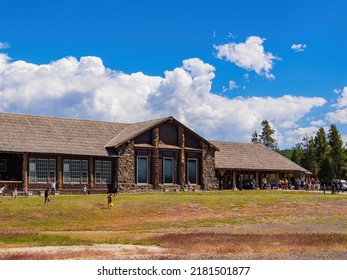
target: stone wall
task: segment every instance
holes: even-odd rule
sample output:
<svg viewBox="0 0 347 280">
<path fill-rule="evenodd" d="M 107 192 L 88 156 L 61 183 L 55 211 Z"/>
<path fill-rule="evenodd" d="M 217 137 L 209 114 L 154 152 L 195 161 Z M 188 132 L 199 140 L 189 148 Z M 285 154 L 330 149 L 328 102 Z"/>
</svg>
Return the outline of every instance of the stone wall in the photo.
<svg viewBox="0 0 347 280">
<path fill-rule="evenodd" d="M 135 185 L 135 166 L 134 147 L 134 143 L 132 140 L 130 143 L 124 144 L 119 148 L 118 153 L 119 157 L 117 163 L 117 176 L 116 180 L 118 184 L 118 190 L 121 191 L 125 191 L 130 188 L 130 189 L 134 187 Z"/>
<path fill-rule="evenodd" d="M 212 190 L 217 190 L 218 188 L 218 180 L 215 175 L 215 150 L 204 143 L 202 143 L 203 152 L 202 153 L 202 180 L 201 185 L 205 188 L 203 189 Z"/>
</svg>

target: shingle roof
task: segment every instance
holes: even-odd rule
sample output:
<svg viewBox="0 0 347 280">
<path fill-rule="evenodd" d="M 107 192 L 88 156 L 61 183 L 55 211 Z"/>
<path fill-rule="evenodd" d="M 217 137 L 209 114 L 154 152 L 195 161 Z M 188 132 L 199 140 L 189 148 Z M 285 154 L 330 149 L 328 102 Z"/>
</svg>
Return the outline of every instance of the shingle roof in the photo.
<svg viewBox="0 0 347 280">
<path fill-rule="evenodd" d="M 274 171 L 293 172 L 298 171 L 307 173 L 311 173 L 309 171 L 269 148 L 261 144 L 228 142 L 210 141 L 213 144 L 219 148 L 220 152 L 215 152 L 215 160 L 216 168 L 220 169 L 222 168 L 227 169 L 246 170 L 269 171 Z"/>
<path fill-rule="evenodd" d="M 106 144 L 105 147 L 117 147 L 121 145 L 130 139 L 132 139 L 144 132 L 170 119 L 170 117 L 166 117 L 164 118 L 156 119 L 147 121 L 130 124 L 123 129 L 125 130 L 122 131 Z"/>
<path fill-rule="evenodd" d="M 107 151 L 105 148 L 105 144 L 126 128 L 129 124 L 123 124 L 88 120 L 61 118 L 14 114 L 4 113 L 0 113 L 0 151 L 13 152 L 53 153 L 62 154 L 108 156 Z"/>
</svg>

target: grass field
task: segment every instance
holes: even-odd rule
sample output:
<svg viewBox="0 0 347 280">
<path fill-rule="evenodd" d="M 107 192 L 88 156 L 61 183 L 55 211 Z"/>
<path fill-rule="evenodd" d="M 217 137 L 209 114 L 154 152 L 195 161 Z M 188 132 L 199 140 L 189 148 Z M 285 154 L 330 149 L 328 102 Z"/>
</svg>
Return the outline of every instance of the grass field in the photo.
<svg viewBox="0 0 347 280">
<path fill-rule="evenodd" d="M 15 200 L 10 197 L 4 197 L 0 203 L 1 216 L 0 231 L 0 259 L 133 259 L 141 258 L 156 259 L 347 259 L 347 195 L 341 194 L 334 195 L 310 192 L 282 191 L 221 191 L 217 192 L 178 192 L 138 193 L 120 194 L 114 201 L 114 208 L 107 209 L 107 195 L 69 195 L 53 197 L 49 206 L 43 206 L 43 197 L 34 196 L 26 198 L 20 197 Z M 127 251 L 122 254 L 98 249 L 95 244 L 126 244 L 143 245 L 161 247 L 160 251 L 147 251 L 141 247 L 137 247 L 137 251 Z M 91 248 L 91 250 L 71 251 L 28 251 L 22 252 L 10 248 L 64 246 Z"/>
</svg>

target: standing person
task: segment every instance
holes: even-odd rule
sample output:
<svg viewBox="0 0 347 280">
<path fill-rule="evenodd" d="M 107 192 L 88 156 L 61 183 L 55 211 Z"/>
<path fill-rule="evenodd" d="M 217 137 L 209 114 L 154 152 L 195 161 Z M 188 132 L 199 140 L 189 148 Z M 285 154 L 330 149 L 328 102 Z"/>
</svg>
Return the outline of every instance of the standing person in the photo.
<svg viewBox="0 0 347 280">
<path fill-rule="evenodd" d="M 2 201 L 2 196 L 4 191 L 6 187 L 6 185 L 4 185 L 0 187 L 0 201 Z"/>
<path fill-rule="evenodd" d="M 107 198 L 108 200 L 108 208 L 110 209 L 112 206 L 112 193 L 110 193 Z"/>
<path fill-rule="evenodd" d="M 263 186 L 264 191 L 267 187 L 267 180 L 265 176 L 262 180 Z"/>
<path fill-rule="evenodd" d="M 44 205 L 48 205 L 50 201 L 50 197 L 49 194 L 50 196 L 49 192 L 49 188 L 47 187 L 44 194 L 45 199 L 44 204 Z"/>
<path fill-rule="evenodd" d="M 84 196 L 86 196 L 87 192 L 87 186 L 85 185 L 84 184 L 83 191 Z"/>
<path fill-rule="evenodd" d="M 55 196 L 56 192 L 56 184 L 57 184 L 59 180 L 57 181 L 52 180 L 50 181 L 51 185 L 51 194 Z"/>
<path fill-rule="evenodd" d="M 13 193 L 13 198 L 16 199 L 18 194 L 17 189 L 18 188 L 14 188 Z"/>
</svg>

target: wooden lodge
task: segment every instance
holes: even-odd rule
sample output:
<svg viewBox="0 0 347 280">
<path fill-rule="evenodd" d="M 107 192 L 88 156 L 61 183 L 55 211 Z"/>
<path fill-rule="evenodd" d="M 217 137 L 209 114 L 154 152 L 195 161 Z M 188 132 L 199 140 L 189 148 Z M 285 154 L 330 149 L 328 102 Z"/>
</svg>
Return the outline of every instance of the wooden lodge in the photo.
<svg viewBox="0 0 347 280">
<path fill-rule="evenodd" d="M 84 185 L 92 193 L 103 193 L 113 191 L 116 186 L 120 192 L 172 189 L 179 190 L 192 186 L 196 190 L 202 188 L 212 190 L 228 188 L 227 182 L 232 181 L 233 188 L 237 183 L 237 178 L 251 176 L 259 181 L 264 174 L 272 172 L 279 177 L 286 173 L 299 172 L 303 174 L 308 171 L 262 145 L 208 141 L 172 117 L 168 117 L 131 124 L 116 123 L 76 119 L 0 113 L 0 186 L 5 184 L 11 189 L 23 190 L 25 188 L 32 192 L 42 191 L 49 186 L 50 180 L 57 181 L 57 190 L 62 193 L 81 193 Z"/>
</svg>

